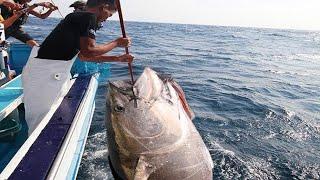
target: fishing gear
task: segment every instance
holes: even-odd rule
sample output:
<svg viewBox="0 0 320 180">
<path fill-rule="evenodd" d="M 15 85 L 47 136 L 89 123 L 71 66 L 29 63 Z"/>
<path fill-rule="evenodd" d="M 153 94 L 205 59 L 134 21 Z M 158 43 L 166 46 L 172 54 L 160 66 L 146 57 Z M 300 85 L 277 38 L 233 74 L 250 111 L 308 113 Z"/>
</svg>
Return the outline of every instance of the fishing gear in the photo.
<svg viewBox="0 0 320 180">
<path fill-rule="evenodd" d="M 123 37 L 124 38 L 128 37 L 126 35 L 124 23 L 122 13 L 121 7 L 120 0 L 116 0 L 116 3 L 119 16 L 120 24 Z M 134 80 L 132 66 L 130 62 L 128 64 L 129 72 L 131 77 L 132 89 L 134 100 L 134 104 L 136 108 L 137 106 L 137 97 L 135 95 L 133 87 L 134 85 Z M 126 54 L 129 54 L 129 48 L 127 47 L 125 47 Z"/>
<path fill-rule="evenodd" d="M 51 0 L 51 3 L 55 6 L 56 6 L 58 11 L 61 17 L 64 18 L 64 17 L 61 12 L 59 8 L 58 9 L 58 5 L 57 7 L 54 2 L 55 1 Z"/>
<path fill-rule="evenodd" d="M 25 7 L 27 8 L 20 9 L 18 12 L 22 14 L 24 14 L 28 12 L 30 8 L 31 7 Z M 35 6 L 38 6 L 36 3 Z"/>
</svg>

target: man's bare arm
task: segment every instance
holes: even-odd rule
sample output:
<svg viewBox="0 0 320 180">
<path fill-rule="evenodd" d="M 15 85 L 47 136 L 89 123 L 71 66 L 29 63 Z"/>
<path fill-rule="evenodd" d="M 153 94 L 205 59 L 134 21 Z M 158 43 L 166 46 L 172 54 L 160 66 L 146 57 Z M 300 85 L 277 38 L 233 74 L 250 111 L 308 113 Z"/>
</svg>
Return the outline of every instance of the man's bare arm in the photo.
<svg viewBox="0 0 320 180">
<path fill-rule="evenodd" d="M 81 54 L 78 55 L 80 56 L 77 56 L 81 59 L 79 60 L 90 62 L 96 62 L 100 63 L 105 62 L 123 62 L 130 63 L 132 62 L 134 57 L 131 55 L 123 54 L 125 55 L 117 56 L 112 56 L 104 55 L 92 57 L 86 57 Z"/>
<path fill-rule="evenodd" d="M 5 29 L 6 29 L 12 25 L 21 15 L 20 13 L 14 13 L 14 15 L 5 20 L 4 20 L 0 23 L 3 23 Z"/>
<path fill-rule="evenodd" d="M 44 19 L 45 19 L 50 16 L 50 14 L 55 10 L 53 9 L 49 9 L 47 12 L 42 14 L 34 10 L 31 10 L 29 13 L 39 18 Z"/>
<path fill-rule="evenodd" d="M 131 42 L 130 38 L 119 38 L 115 40 L 105 44 L 97 45 L 95 39 L 93 39 L 89 37 L 81 37 L 80 40 L 80 53 L 82 56 L 90 58 L 91 57 L 95 57 L 103 55 L 108 52 L 117 47 L 127 47 L 129 46 Z"/>
<path fill-rule="evenodd" d="M 91 57 L 95 57 L 100 56 L 108 52 L 117 47 L 118 47 L 118 43 L 116 41 L 112 41 L 112 42 L 100 45 L 97 45 L 95 39 L 94 39 L 87 37 L 81 37 L 80 40 L 80 52 L 81 56 L 89 58 Z"/>
</svg>

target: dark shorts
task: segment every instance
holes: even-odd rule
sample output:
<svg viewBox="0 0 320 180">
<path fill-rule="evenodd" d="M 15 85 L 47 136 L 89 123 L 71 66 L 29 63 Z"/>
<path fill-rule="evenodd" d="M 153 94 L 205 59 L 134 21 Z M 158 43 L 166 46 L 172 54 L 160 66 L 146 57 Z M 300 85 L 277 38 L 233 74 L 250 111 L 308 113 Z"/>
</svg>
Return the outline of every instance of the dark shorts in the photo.
<svg viewBox="0 0 320 180">
<path fill-rule="evenodd" d="M 22 28 L 20 28 L 16 30 L 8 33 L 6 34 L 6 38 L 10 37 L 14 37 L 14 38 L 19 40 L 24 43 L 25 43 L 30 40 L 33 40 L 33 38 L 27 33 L 22 30 Z"/>
</svg>

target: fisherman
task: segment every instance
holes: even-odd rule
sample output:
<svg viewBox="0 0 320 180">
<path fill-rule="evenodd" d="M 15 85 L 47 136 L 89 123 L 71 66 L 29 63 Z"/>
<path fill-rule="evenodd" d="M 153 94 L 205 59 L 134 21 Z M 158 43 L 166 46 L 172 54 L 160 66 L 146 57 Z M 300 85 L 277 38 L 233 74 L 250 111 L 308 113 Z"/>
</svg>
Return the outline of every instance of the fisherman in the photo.
<svg viewBox="0 0 320 180">
<path fill-rule="evenodd" d="M 0 24 L 1 22 L 4 26 L 4 29 L 6 29 L 12 25 L 22 14 L 22 13 L 23 12 L 19 11 L 22 7 L 21 5 L 10 0 L 2 0 L 1 2 L 0 0 L 0 4 L 8 8 L 9 9 L 13 10 L 13 14 L 10 18 L 6 19 L 3 18 L 1 14 L 0 15 Z"/>
<path fill-rule="evenodd" d="M 79 0 L 77 1 L 74 2 L 74 3 L 69 6 L 69 7 L 74 8 L 74 11 L 72 12 L 85 11 L 86 3 L 85 1 Z"/>
<path fill-rule="evenodd" d="M 31 54 L 22 74 L 22 79 L 24 91 L 24 101 L 26 117 L 29 129 L 29 135 L 36 128 L 39 123 L 57 101 L 66 95 L 71 83 L 70 69 L 77 56 L 83 61 L 100 62 L 120 62 L 131 63 L 133 60 L 133 56 L 128 54 L 117 56 L 103 55 L 117 47 L 126 47 L 130 46 L 131 42 L 130 38 L 119 38 L 113 41 L 106 43 L 100 45 L 96 44 L 95 35 L 98 24 L 104 21 L 117 11 L 114 0 L 88 0 L 85 11 L 74 12 L 66 16 L 49 35 L 44 41 L 40 47 L 33 47 Z M 41 90 L 36 93 L 35 90 Z"/>
<path fill-rule="evenodd" d="M 39 46 L 39 45 L 28 33 L 24 32 L 21 26 L 26 23 L 29 14 L 31 14 L 39 18 L 44 19 L 48 17 L 52 12 L 58 9 L 58 8 L 51 3 L 49 2 L 43 2 L 34 4 L 30 7 L 27 3 L 31 2 L 31 0 L 17 0 L 17 2 L 21 5 L 23 10 L 23 14 L 19 15 L 19 18 L 13 22 L 11 26 L 7 28 L 5 32 L 6 34 L 6 38 L 11 37 L 11 36 L 27 44 L 32 47 L 35 46 Z M 0 6 L 1 8 L 1 14 L 5 20 L 12 18 L 12 16 L 15 16 L 15 11 L 5 6 Z M 34 10 L 34 9 L 39 6 L 49 9 L 44 13 L 40 13 Z"/>
<path fill-rule="evenodd" d="M 1 85 L 12 79 L 13 79 L 16 74 L 14 70 L 10 70 L 10 67 L 8 62 L 6 58 L 7 56 L 6 51 L 9 44 L 9 43 L 5 41 L 5 30 L 9 27 L 22 15 L 22 11 L 18 11 L 23 7 L 21 5 L 11 0 L 0 0 L 0 5 L 2 5 L 14 11 L 14 15 L 9 18 L 5 20 L 1 15 L 1 12 L 0 15 L 0 50 L 1 48 L 0 55 L 0 83 Z"/>
<path fill-rule="evenodd" d="M 2 4 L 7 7 L 13 10 L 18 10 L 22 8 L 23 7 L 19 4 L 14 2 L 15 1 L 9 0 L 0 0 L 0 5 L 2 5 Z"/>
<path fill-rule="evenodd" d="M 72 75 L 77 74 L 85 75 L 86 74 L 91 74 L 94 72 L 98 72 L 98 66 L 96 66 L 96 64 L 92 62 L 87 62 L 79 60 L 81 59 L 76 59 L 75 64 L 74 62 L 73 66 L 71 70 L 71 73 Z M 69 7 L 73 9 L 73 12 L 85 11 L 86 7 L 86 1 L 78 0 L 74 2 L 69 6 Z M 99 29 L 98 27 L 97 29 Z"/>
</svg>

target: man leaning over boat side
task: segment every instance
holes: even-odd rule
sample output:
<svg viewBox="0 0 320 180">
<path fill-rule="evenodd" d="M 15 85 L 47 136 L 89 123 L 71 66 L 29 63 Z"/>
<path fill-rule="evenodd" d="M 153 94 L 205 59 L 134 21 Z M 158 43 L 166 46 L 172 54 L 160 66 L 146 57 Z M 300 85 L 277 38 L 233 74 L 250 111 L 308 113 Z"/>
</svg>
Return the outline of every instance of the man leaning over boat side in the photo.
<svg viewBox="0 0 320 180">
<path fill-rule="evenodd" d="M 71 81 L 70 70 L 72 65 L 77 56 L 83 61 L 100 62 L 123 62 L 128 63 L 133 61 L 133 56 L 127 54 L 116 56 L 104 55 L 108 52 L 117 47 L 128 47 L 131 43 L 130 38 L 119 38 L 113 41 L 98 45 L 96 42 L 95 33 L 99 24 L 109 18 L 117 10 L 113 0 L 88 0 L 86 10 L 84 11 L 70 13 L 60 22 L 39 47 L 33 47 L 30 57 L 22 73 L 22 80 L 24 91 L 25 116 L 29 129 L 29 135 L 31 134 L 51 108 L 57 104 L 58 100 L 63 98 L 67 93 L 71 85 Z"/>
<path fill-rule="evenodd" d="M 1 22 L 4 26 L 4 29 L 6 29 L 12 25 L 22 14 L 22 12 L 18 11 L 23 7 L 20 4 L 16 3 L 11 0 L 0 0 L 0 5 L 2 5 L 8 8 L 9 9 L 13 10 L 14 14 L 9 18 L 8 19 L 4 19 L 0 13 L 0 24 Z"/>
<path fill-rule="evenodd" d="M 16 3 L 12 0 L 0 0 L 0 5 L 3 5 L 14 10 L 18 10 L 22 8 L 22 6 L 20 4 Z"/>
<path fill-rule="evenodd" d="M 6 41 L 5 43 L 5 33 L 4 35 L 5 30 L 9 27 L 20 17 L 22 13 L 19 11 L 22 7 L 21 5 L 11 0 L 0 0 L 0 5 L 6 6 L 6 7 L 16 11 L 13 16 L 5 20 L 1 15 L 1 12 L 0 15 L 1 30 L 0 35 L 0 45 L 2 50 L 6 49 L 7 44 L 8 45 Z M 12 79 L 16 75 L 15 71 L 10 70 L 10 67 L 8 63 L 5 63 L 5 61 L 2 57 L 2 59 L 0 59 L 1 68 L 0 69 L 0 84 L 6 83 L 8 81 Z"/>
<path fill-rule="evenodd" d="M 27 44 L 32 47 L 35 46 L 39 46 L 39 45 L 28 33 L 24 32 L 21 26 L 26 23 L 26 22 L 28 18 L 29 14 L 31 14 L 39 18 L 44 19 L 48 17 L 52 12 L 58 9 L 58 8 L 51 3 L 50 2 L 46 2 L 36 3 L 30 6 L 26 3 L 31 3 L 31 0 L 16 0 L 16 2 L 20 4 L 22 8 L 23 12 L 14 22 L 11 26 L 7 28 L 5 32 L 6 36 L 6 38 L 10 37 L 14 37 L 22 42 Z M 12 9 L 5 6 L 0 6 L 1 8 L 1 14 L 5 20 L 10 18 L 15 15 L 15 11 Z M 40 13 L 34 10 L 34 9 L 39 6 L 49 9 L 44 13 Z"/>
</svg>

